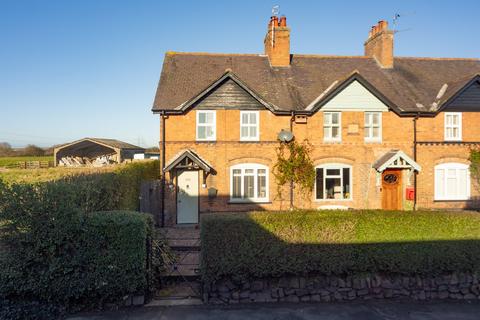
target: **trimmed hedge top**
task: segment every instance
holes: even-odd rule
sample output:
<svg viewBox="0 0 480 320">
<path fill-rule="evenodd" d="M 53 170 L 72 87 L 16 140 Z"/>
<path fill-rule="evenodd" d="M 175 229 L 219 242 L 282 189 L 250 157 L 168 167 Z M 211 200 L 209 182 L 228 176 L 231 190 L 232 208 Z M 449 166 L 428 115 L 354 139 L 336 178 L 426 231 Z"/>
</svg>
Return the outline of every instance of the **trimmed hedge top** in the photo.
<svg viewBox="0 0 480 320">
<path fill-rule="evenodd" d="M 363 211 L 305 211 L 283 212 L 259 212 L 247 214 L 231 214 L 213 215 L 203 218 L 201 230 L 202 246 L 202 267 L 204 279 L 208 282 L 228 275 L 239 278 L 279 276 L 287 274 L 319 273 L 326 274 L 345 274 L 379 272 L 407 274 L 433 274 L 455 271 L 480 271 L 480 214 L 472 212 L 402 212 L 365 210 Z"/>
</svg>

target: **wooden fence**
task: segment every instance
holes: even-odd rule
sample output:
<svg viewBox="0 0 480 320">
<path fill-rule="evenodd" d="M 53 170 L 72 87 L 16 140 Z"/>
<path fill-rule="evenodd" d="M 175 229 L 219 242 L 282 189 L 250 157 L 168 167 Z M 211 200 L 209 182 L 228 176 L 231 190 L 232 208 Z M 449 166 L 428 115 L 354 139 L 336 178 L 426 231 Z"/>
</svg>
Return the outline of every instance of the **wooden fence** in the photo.
<svg viewBox="0 0 480 320">
<path fill-rule="evenodd" d="M 157 225 L 160 224 L 161 214 L 162 214 L 161 199 L 161 180 L 154 180 L 150 181 L 146 181 L 142 182 L 140 190 L 140 212 L 143 212 L 152 214 L 154 218 Z"/>
<path fill-rule="evenodd" d="M 18 161 L 15 166 L 16 168 L 25 169 L 32 169 L 47 168 L 54 167 L 54 161 Z"/>
</svg>

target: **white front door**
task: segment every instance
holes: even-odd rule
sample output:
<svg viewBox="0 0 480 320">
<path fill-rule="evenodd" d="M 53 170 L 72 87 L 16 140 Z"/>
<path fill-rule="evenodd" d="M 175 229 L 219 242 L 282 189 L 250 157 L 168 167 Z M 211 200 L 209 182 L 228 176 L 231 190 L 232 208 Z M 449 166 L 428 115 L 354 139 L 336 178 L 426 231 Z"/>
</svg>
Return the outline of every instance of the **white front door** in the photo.
<svg viewBox="0 0 480 320">
<path fill-rule="evenodd" d="M 177 177 L 178 190 L 177 195 L 177 224 L 194 224 L 198 223 L 198 190 L 199 192 L 198 183 L 198 171 L 180 171 Z"/>
</svg>

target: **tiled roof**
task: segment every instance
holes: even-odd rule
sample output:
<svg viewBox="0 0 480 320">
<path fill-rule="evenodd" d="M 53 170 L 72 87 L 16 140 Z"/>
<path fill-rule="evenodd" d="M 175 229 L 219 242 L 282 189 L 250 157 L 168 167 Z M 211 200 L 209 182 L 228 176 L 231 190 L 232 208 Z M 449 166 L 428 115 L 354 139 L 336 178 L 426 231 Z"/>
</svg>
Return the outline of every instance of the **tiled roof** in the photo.
<svg viewBox="0 0 480 320">
<path fill-rule="evenodd" d="M 409 58 L 403 57 L 395 57 L 393 69 L 381 68 L 374 58 L 359 56 L 338 56 L 292 55 L 290 67 L 272 68 L 266 55 L 232 54 L 181 53 L 166 53 L 161 75 L 152 110 L 174 110 L 204 91 L 227 72 L 231 72 L 247 86 L 268 103 L 277 107 L 279 111 L 303 110 L 328 89 L 338 86 L 353 74 L 358 74 L 390 102 L 397 107 L 399 112 L 432 112 L 438 110 L 438 103 L 443 103 L 447 97 L 453 95 L 465 80 L 471 78 L 476 74 L 480 74 L 480 59 Z M 442 98 L 437 98 L 443 86 L 445 92 Z"/>
</svg>

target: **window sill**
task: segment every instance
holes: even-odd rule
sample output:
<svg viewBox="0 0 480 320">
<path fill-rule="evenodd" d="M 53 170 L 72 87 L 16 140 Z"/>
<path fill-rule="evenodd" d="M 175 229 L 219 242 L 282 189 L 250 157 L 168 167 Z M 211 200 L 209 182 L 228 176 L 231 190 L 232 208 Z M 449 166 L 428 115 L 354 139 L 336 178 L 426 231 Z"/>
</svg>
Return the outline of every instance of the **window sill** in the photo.
<svg viewBox="0 0 480 320">
<path fill-rule="evenodd" d="M 350 199 L 315 199 L 314 202 L 317 203 L 335 202 L 346 202 L 353 201 L 353 198 L 348 198 Z"/>
<path fill-rule="evenodd" d="M 258 139 L 254 140 L 239 140 L 240 143 L 258 143 L 261 141 Z"/>
<path fill-rule="evenodd" d="M 268 200 L 252 201 L 244 200 L 230 200 L 226 203 L 231 204 L 241 204 L 245 205 L 258 204 L 271 204 L 273 203 Z"/>
<path fill-rule="evenodd" d="M 458 138 L 460 139 L 444 139 L 445 142 L 463 142 L 462 138 Z"/>
<path fill-rule="evenodd" d="M 323 143 L 328 144 L 341 144 L 342 141 L 340 140 L 323 140 Z"/>
<path fill-rule="evenodd" d="M 473 201 L 472 199 L 468 198 L 464 199 L 435 199 L 432 201 L 437 202 L 460 202 Z"/>
<path fill-rule="evenodd" d="M 195 143 L 215 143 L 218 141 L 214 140 L 195 140 Z"/>
<path fill-rule="evenodd" d="M 374 140 L 366 139 L 363 141 L 367 144 L 381 144 L 382 142 L 382 140 Z"/>
</svg>

